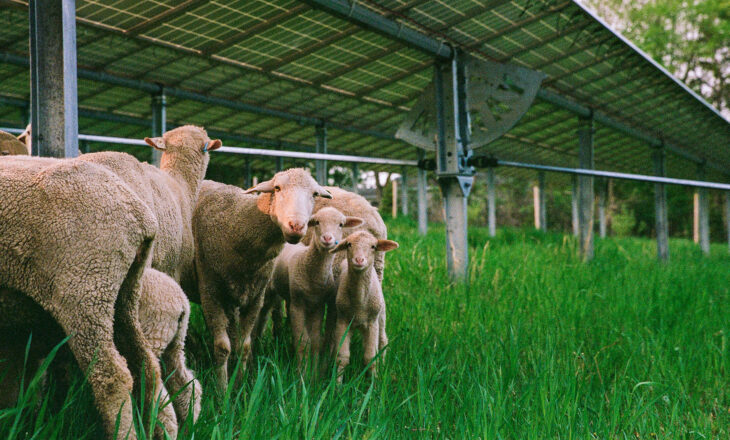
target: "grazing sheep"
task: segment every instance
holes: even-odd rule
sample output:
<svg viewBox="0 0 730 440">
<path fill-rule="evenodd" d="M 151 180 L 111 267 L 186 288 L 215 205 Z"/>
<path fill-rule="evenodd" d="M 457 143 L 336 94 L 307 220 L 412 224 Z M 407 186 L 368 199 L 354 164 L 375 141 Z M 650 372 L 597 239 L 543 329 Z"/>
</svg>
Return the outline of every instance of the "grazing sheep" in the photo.
<svg viewBox="0 0 730 440">
<path fill-rule="evenodd" d="M 379 350 L 383 349 L 388 343 L 385 328 L 386 312 L 382 289 L 373 265 L 376 252 L 385 252 L 398 248 L 398 243 L 390 240 L 379 240 L 367 231 L 357 231 L 340 242 L 330 253 L 347 251 L 347 259 L 342 262 L 342 272 L 336 296 L 337 321 L 335 331 L 335 339 L 341 346 L 337 355 L 338 375 L 338 382 L 342 382 L 342 373 L 350 360 L 350 336 L 349 327 L 360 330 L 363 336 L 364 354 L 364 364 L 369 366 L 369 373 L 374 376 L 377 370 L 373 360 Z"/>
<path fill-rule="evenodd" d="M 355 217 L 347 217 L 334 208 L 326 207 L 313 214 L 308 223 L 311 238 L 309 246 L 301 244 L 291 245 L 287 244 L 275 261 L 272 278 L 266 295 L 288 299 L 288 311 L 300 367 L 304 356 L 308 349 L 316 355 L 320 353 L 322 339 L 321 332 L 326 302 L 335 296 L 337 287 L 332 270 L 334 255 L 328 252 L 342 240 L 343 228 L 351 228 L 359 226 L 363 223 L 362 219 Z"/>
<path fill-rule="evenodd" d="M 0 290 L 15 290 L 30 298 L 54 319 L 65 335 L 71 335 L 68 345 L 82 370 L 88 371 L 88 378 L 107 436 L 114 437 L 118 414 L 119 433 L 134 438 L 130 393 L 139 380 L 132 380 L 143 370 L 147 381 L 161 391 L 162 385 L 158 362 L 145 340 L 138 319 L 139 281 L 147 262 L 158 225 L 153 213 L 118 177 L 103 167 L 76 160 L 51 162 L 19 157 L 0 160 L 0 192 L 3 196 L 0 206 Z M 145 402 L 153 401 L 152 387 L 147 387 Z M 0 321 L 7 322 L 14 317 L 2 313 Z M 50 164 L 37 170 L 36 160 Z M 163 422 L 170 419 L 164 414 L 160 417 Z"/>
<path fill-rule="evenodd" d="M 0 156 L 17 155 L 29 155 L 30 153 L 28 149 L 26 149 L 26 145 L 17 138 L 11 134 L 0 130 Z"/>
<path fill-rule="evenodd" d="M 166 421 L 165 426 L 183 424 L 190 413 L 195 421 L 200 411 L 201 385 L 186 366 L 184 348 L 190 309 L 187 298 L 177 283 L 167 275 L 147 267 L 140 281 L 139 317 L 144 335 L 155 355 L 162 361 L 163 377 L 167 378 L 166 390 L 161 390 L 161 401 L 167 400 L 169 395 L 176 396 L 172 403 L 178 421 Z M 10 289 L 0 289 L 0 316 L 9 317 L 0 323 L 0 335 L 8 336 L 0 345 L 0 408 L 12 406 L 16 402 L 20 389 L 20 378 L 23 373 L 26 343 L 31 332 L 33 336 L 25 372 L 26 383 L 35 373 L 42 360 L 54 346 L 62 340 L 63 332 L 49 315 L 30 299 L 21 293 Z M 175 432 L 167 432 L 174 438 Z M 190 406 L 192 400 L 192 413 Z"/>
<path fill-rule="evenodd" d="M 217 382 L 220 388 L 225 388 L 228 381 L 227 363 L 231 350 L 240 355 L 245 366 L 251 354 L 252 333 L 263 305 L 264 289 L 271 276 L 274 258 L 279 254 L 285 242 L 297 243 L 307 231 L 307 224 L 317 197 L 332 197 L 304 169 L 290 169 L 276 174 L 271 180 L 262 182 L 245 192 L 239 188 L 210 181 L 203 182 L 194 216 L 195 262 L 201 303 L 206 323 L 213 337 Z"/>
<path fill-rule="evenodd" d="M 162 151 L 161 164 L 159 169 L 149 164 L 140 162 L 129 154 L 117 152 L 101 152 L 81 155 L 78 159 L 107 167 L 124 181 L 150 208 L 157 218 L 158 226 L 152 257 L 152 267 L 171 276 L 182 285 L 191 285 L 192 279 L 181 280 L 182 276 L 193 276 L 194 245 L 192 231 L 192 216 L 197 200 L 200 184 L 204 177 L 209 159 L 207 152 L 221 147 L 221 140 L 210 140 L 203 128 L 188 125 L 176 128 L 167 132 L 161 137 L 144 139 L 148 145 Z"/>
</svg>

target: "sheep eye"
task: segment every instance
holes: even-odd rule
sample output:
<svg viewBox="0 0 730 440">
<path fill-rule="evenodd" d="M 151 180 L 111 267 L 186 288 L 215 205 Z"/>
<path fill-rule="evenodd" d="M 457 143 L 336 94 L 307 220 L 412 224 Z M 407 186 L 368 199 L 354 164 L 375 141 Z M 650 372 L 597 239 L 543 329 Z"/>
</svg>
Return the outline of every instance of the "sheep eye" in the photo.
<svg viewBox="0 0 730 440">
<path fill-rule="evenodd" d="M 281 191 L 280 185 L 279 187 L 278 185 L 274 187 L 274 191 L 277 192 Z"/>
<path fill-rule="evenodd" d="M 313 197 L 319 197 L 320 193 L 319 195 L 319 192 L 314 192 L 313 195 Z"/>
<path fill-rule="evenodd" d="M 341 229 L 344 225 L 345 224 L 341 223 L 339 225 Z"/>
<path fill-rule="evenodd" d="M 375 250 L 376 248 L 376 246 L 374 245 L 370 247 L 372 248 L 371 249 Z"/>
</svg>

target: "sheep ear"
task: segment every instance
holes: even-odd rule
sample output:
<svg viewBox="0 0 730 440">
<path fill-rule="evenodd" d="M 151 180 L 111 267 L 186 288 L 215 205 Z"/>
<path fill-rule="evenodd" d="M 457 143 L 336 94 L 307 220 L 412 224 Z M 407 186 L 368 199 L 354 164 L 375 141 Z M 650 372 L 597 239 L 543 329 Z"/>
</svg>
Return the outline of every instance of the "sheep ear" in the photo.
<svg viewBox="0 0 730 440">
<path fill-rule="evenodd" d="M 332 199 L 332 195 L 324 188 L 320 186 L 318 189 L 319 195 L 320 197 L 328 199 Z"/>
<path fill-rule="evenodd" d="M 205 146 L 203 151 L 213 151 L 219 149 L 222 145 L 222 144 L 221 140 L 217 139 L 213 140 L 210 140 Z"/>
<path fill-rule="evenodd" d="M 350 246 L 350 243 L 346 240 L 348 239 L 343 239 L 341 242 L 328 252 L 333 253 L 334 253 L 342 251 L 346 249 Z"/>
<path fill-rule="evenodd" d="M 376 248 L 379 251 L 385 252 L 393 250 L 398 248 L 399 246 L 400 245 L 396 242 L 391 240 L 378 240 Z"/>
<path fill-rule="evenodd" d="M 244 191 L 244 194 L 259 193 L 273 193 L 275 186 L 273 180 L 270 180 L 261 182 L 255 186 Z"/>
<path fill-rule="evenodd" d="M 346 217 L 346 221 L 345 222 L 344 227 L 352 228 L 357 227 L 363 224 L 364 224 L 364 220 L 358 217 Z"/>
<path fill-rule="evenodd" d="M 319 223 L 318 222 L 316 219 L 312 218 L 310 218 L 308 222 L 308 227 L 310 228 L 315 226 Z"/>
<path fill-rule="evenodd" d="M 158 137 L 152 138 L 145 137 L 144 140 L 148 145 L 158 150 L 162 151 L 166 150 L 166 146 L 163 138 L 162 137 Z"/>
</svg>

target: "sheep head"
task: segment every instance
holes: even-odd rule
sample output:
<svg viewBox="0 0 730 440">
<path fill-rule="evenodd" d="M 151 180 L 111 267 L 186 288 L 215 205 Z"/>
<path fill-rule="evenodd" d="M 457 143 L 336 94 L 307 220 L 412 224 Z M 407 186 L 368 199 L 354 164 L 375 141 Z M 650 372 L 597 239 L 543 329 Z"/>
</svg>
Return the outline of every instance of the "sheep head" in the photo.
<svg viewBox="0 0 730 440">
<path fill-rule="evenodd" d="M 353 228 L 361 225 L 365 222 L 361 218 L 355 217 L 347 217 L 338 210 L 331 207 L 325 207 L 316 212 L 310 219 L 307 226 L 314 229 L 312 243 L 320 249 L 327 250 L 331 249 L 338 244 L 342 237 L 344 228 Z"/>
<path fill-rule="evenodd" d="M 13 155 L 27 155 L 29 154 L 24 144 L 11 134 L 1 131 L 0 132 L 0 156 Z"/>
<path fill-rule="evenodd" d="M 308 170 L 298 168 L 294 168 L 277 173 L 271 180 L 265 181 L 245 191 L 246 194 L 259 193 L 258 208 L 272 219 L 280 228 L 286 241 L 292 244 L 298 243 L 307 231 L 308 220 L 311 216 L 314 205 L 315 199 L 319 197 L 331 198 L 330 193 L 318 184 L 311 176 Z"/>
<path fill-rule="evenodd" d="M 376 251 L 387 252 L 395 249 L 399 247 L 397 242 L 390 240 L 381 240 L 377 239 L 370 233 L 366 231 L 357 231 L 343 239 L 334 249 L 330 250 L 331 253 L 339 252 L 346 250 L 349 270 L 360 272 L 365 270 L 373 266 Z"/>
<path fill-rule="evenodd" d="M 152 147 L 163 152 L 160 168 L 174 167 L 175 163 L 190 164 L 199 163 L 203 165 L 203 173 L 207 164 L 208 156 L 207 152 L 219 149 L 222 145 L 221 140 L 211 140 L 203 128 L 190 125 L 176 128 L 165 133 L 162 137 L 146 138 L 144 139 L 147 144 Z"/>
</svg>

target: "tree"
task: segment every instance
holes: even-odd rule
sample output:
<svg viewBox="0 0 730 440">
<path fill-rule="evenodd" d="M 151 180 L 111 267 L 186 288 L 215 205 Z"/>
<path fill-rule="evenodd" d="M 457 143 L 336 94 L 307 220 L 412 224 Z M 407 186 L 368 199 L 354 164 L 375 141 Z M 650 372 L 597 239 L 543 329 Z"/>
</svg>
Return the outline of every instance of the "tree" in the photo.
<svg viewBox="0 0 730 440">
<path fill-rule="evenodd" d="M 730 119 L 730 0 L 580 0 L 593 9 L 615 29 L 619 31 L 691 88 L 703 96 Z"/>
</svg>

